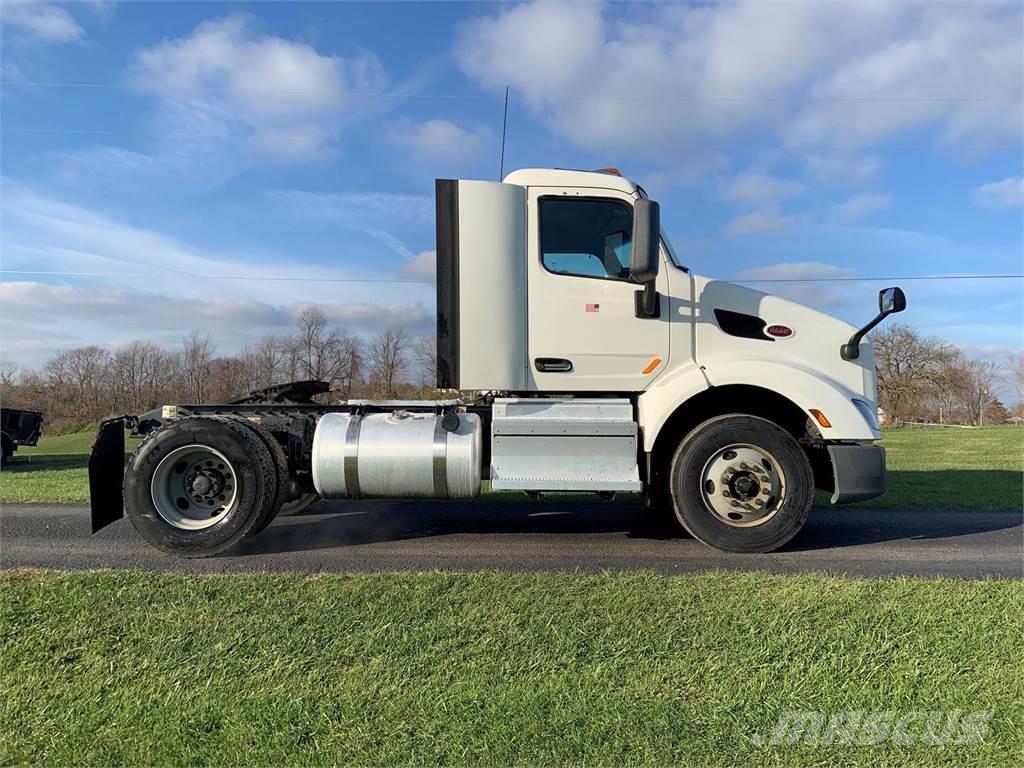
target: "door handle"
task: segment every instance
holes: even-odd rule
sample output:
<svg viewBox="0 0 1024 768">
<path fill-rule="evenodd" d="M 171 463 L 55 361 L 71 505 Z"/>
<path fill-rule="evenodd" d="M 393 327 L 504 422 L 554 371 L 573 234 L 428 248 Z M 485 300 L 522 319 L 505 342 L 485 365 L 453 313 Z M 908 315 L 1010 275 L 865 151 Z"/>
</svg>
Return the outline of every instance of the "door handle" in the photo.
<svg viewBox="0 0 1024 768">
<path fill-rule="evenodd" d="M 534 362 L 536 368 L 538 372 L 546 372 L 569 373 L 573 372 L 573 365 L 570 360 L 562 358 L 536 358 Z"/>
</svg>

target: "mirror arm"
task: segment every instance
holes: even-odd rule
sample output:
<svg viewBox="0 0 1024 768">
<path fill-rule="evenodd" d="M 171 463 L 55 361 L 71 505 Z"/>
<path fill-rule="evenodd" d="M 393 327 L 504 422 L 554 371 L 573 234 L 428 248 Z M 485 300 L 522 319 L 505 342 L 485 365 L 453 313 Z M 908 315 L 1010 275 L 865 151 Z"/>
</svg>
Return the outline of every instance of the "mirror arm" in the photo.
<svg viewBox="0 0 1024 768">
<path fill-rule="evenodd" d="M 847 343 L 841 347 L 841 357 L 845 360 L 854 360 L 859 358 L 860 352 L 859 345 L 864 336 L 882 321 L 890 313 L 880 312 L 876 317 L 852 335 Z"/>
<path fill-rule="evenodd" d="M 635 291 L 635 316 L 638 318 L 650 318 L 655 319 L 660 317 L 660 303 L 658 299 L 658 295 L 655 289 L 655 281 L 651 280 L 643 284 L 643 289 Z"/>
</svg>

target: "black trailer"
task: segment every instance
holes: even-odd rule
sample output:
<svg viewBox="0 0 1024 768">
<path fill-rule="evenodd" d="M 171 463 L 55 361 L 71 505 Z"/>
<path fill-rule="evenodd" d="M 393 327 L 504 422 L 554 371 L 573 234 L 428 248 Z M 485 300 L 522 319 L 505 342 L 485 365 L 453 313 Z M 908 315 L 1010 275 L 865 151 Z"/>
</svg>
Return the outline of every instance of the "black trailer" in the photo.
<svg viewBox="0 0 1024 768">
<path fill-rule="evenodd" d="M 7 465 L 17 448 L 22 445 L 35 446 L 41 433 L 43 413 L 36 411 L 6 408 L 0 408 L 0 425 L 2 425 L 2 435 L 0 439 L 2 443 L 2 454 L 0 460 L 3 465 Z"/>
</svg>

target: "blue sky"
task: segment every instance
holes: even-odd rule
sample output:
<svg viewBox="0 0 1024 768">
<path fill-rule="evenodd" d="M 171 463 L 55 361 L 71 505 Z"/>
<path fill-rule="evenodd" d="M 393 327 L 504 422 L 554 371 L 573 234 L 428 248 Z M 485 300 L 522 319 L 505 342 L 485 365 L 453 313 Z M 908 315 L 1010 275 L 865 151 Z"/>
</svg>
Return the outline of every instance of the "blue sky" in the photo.
<svg viewBox="0 0 1024 768">
<path fill-rule="evenodd" d="M 101 2 L 65 4 L 0 0 L 2 18 L 0 359 L 32 367 L 60 348 L 89 343 L 112 345 L 140 337 L 174 345 L 193 327 L 211 333 L 220 351 L 231 352 L 265 334 L 289 332 L 302 303 L 316 301 L 334 320 L 361 334 L 395 323 L 423 333 L 432 329 L 433 179 L 438 176 L 494 179 L 498 169 L 504 88 L 512 89 L 505 166 L 620 167 L 662 202 L 662 219 L 684 261 L 700 274 L 747 280 L 864 279 L 760 284 L 859 323 L 872 315 L 878 288 L 899 282 L 910 297 L 906 322 L 996 359 L 1022 344 L 1021 279 L 925 282 L 870 277 L 1023 273 L 1024 19 L 1020 3 L 739 2 L 714 4 L 280 3 Z M 343 282 L 365 278 L 403 280 L 395 283 Z"/>
</svg>

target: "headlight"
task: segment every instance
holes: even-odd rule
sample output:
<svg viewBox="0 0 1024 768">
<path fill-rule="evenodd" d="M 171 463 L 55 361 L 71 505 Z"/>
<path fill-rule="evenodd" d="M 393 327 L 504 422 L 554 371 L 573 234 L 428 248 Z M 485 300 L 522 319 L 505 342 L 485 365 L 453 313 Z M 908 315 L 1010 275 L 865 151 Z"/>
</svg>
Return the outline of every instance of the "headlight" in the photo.
<svg viewBox="0 0 1024 768">
<path fill-rule="evenodd" d="M 880 431 L 880 426 L 878 420 L 876 408 L 864 400 L 854 398 L 852 401 L 855 406 L 864 417 L 871 428 L 875 431 Z"/>
</svg>

